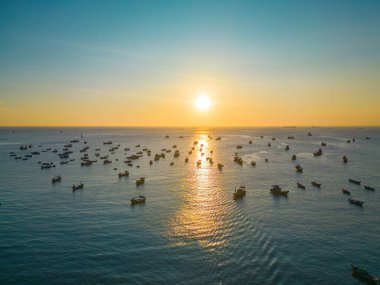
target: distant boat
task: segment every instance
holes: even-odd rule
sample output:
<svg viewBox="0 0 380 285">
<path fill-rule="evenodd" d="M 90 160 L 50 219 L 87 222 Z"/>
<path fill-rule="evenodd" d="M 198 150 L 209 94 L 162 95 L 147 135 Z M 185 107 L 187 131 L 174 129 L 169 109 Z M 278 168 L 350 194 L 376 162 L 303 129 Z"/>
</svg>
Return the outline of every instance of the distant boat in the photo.
<svg viewBox="0 0 380 285">
<path fill-rule="evenodd" d="M 322 149 L 320 147 L 319 150 L 315 152 L 314 151 L 314 156 L 321 156 L 323 153 Z"/>
<path fill-rule="evenodd" d="M 375 188 L 370 186 L 366 186 L 366 185 L 363 187 L 367 190 L 375 191 Z"/>
<path fill-rule="evenodd" d="M 306 189 L 306 187 L 300 183 L 297 182 L 297 187 L 302 189 Z"/>
<path fill-rule="evenodd" d="M 256 166 L 256 162 L 255 161 L 251 161 L 251 165 L 254 166 Z"/>
<path fill-rule="evenodd" d="M 62 180 L 60 175 L 58 175 L 52 178 L 52 184 L 59 182 L 61 182 L 61 180 Z"/>
<path fill-rule="evenodd" d="M 310 133 L 309 131 L 308 136 L 312 136 L 311 131 Z"/>
<path fill-rule="evenodd" d="M 286 195 L 290 192 L 288 191 L 283 191 L 279 185 L 272 185 L 272 188 L 270 190 L 271 193 L 276 196 L 280 195 L 284 196 L 288 196 Z"/>
<path fill-rule="evenodd" d="M 121 178 L 121 177 L 125 177 L 129 176 L 129 171 L 126 171 L 118 173 L 118 177 Z"/>
<path fill-rule="evenodd" d="M 285 150 L 288 151 L 290 149 L 288 144 L 287 146 L 286 144 Z"/>
<path fill-rule="evenodd" d="M 321 146 L 326 146 L 327 144 L 325 142 L 321 142 Z"/>
<path fill-rule="evenodd" d="M 296 165 L 295 168 L 297 172 L 302 173 L 303 172 L 303 168 L 299 165 Z"/>
<path fill-rule="evenodd" d="M 354 199 L 349 198 L 348 201 L 352 204 L 359 205 L 357 206 L 362 206 L 364 203 L 364 201 L 362 201 Z"/>
<path fill-rule="evenodd" d="M 341 189 L 344 194 L 346 194 L 350 195 L 350 191 L 347 190 L 343 188 Z"/>
<path fill-rule="evenodd" d="M 145 203 L 146 199 L 146 197 L 141 195 L 140 196 L 130 199 L 131 205 Z"/>
<path fill-rule="evenodd" d="M 320 188 L 321 187 L 321 183 L 318 183 L 314 181 L 312 181 L 311 184 L 316 187 Z"/>
<path fill-rule="evenodd" d="M 345 154 L 342 158 L 344 163 L 347 163 L 348 161 L 348 159 L 346 155 Z"/>
<path fill-rule="evenodd" d="M 293 161 L 296 160 L 296 155 L 292 155 L 292 159 Z"/>
<path fill-rule="evenodd" d="M 271 143 L 268 143 L 268 147 L 271 147 Z"/>
<path fill-rule="evenodd" d="M 222 169 L 224 165 L 219 163 L 218 164 L 218 169 L 221 170 L 222 170 Z"/>
<path fill-rule="evenodd" d="M 350 182 L 354 184 L 360 185 L 361 183 L 361 181 L 359 181 L 352 179 L 348 179 L 349 181 Z"/>
<path fill-rule="evenodd" d="M 185 163 L 188 163 L 189 159 L 187 156 L 185 159 Z"/>
<path fill-rule="evenodd" d="M 142 177 L 137 180 L 136 181 L 136 186 L 139 186 L 145 183 L 145 179 L 146 178 Z"/>
<path fill-rule="evenodd" d="M 379 283 L 379 278 L 370 274 L 364 269 L 354 266 L 356 265 L 351 264 L 352 270 L 352 275 L 353 277 L 365 282 L 366 283 L 372 285 L 378 285 Z"/>
<path fill-rule="evenodd" d="M 250 139 L 249 144 L 252 144 L 252 140 L 251 141 Z"/>
<path fill-rule="evenodd" d="M 238 149 L 242 149 L 244 147 L 241 145 L 237 145 L 236 148 Z"/>
<path fill-rule="evenodd" d="M 75 191 L 81 189 L 83 189 L 84 185 L 85 184 L 81 183 L 77 185 L 73 185 L 72 188 L 72 190 Z"/>
<path fill-rule="evenodd" d="M 245 185 L 241 185 L 237 190 L 236 188 L 233 194 L 233 199 L 236 200 L 242 198 L 246 195 Z"/>
<path fill-rule="evenodd" d="M 221 140 L 221 137 L 216 137 L 215 140 L 219 140 L 217 141 Z"/>
<path fill-rule="evenodd" d="M 103 144 L 106 145 L 110 145 L 114 143 L 111 141 L 104 141 Z"/>
</svg>

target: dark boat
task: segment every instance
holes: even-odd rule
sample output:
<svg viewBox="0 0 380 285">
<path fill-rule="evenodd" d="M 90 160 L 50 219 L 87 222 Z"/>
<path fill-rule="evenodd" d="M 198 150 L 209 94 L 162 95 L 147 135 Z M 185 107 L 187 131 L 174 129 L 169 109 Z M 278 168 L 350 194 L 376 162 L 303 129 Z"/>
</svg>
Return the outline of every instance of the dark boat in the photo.
<svg viewBox="0 0 380 285">
<path fill-rule="evenodd" d="M 249 144 L 252 144 L 252 140 L 251 141 L 250 139 Z"/>
<path fill-rule="evenodd" d="M 254 166 L 256 166 L 256 162 L 255 161 L 251 161 L 251 165 Z"/>
<path fill-rule="evenodd" d="M 378 285 L 379 283 L 379 278 L 370 274 L 364 269 L 354 266 L 356 265 L 351 264 L 352 270 L 352 276 L 368 284 L 373 285 Z"/>
<path fill-rule="evenodd" d="M 310 133 L 309 131 L 308 136 L 312 136 L 311 131 Z"/>
<path fill-rule="evenodd" d="M 326 146 L 327 144 L 325 142 L 321 142 L 321 146 Z"/>
<path fill-rule="evenodd" d="M 314 156 L 321 156 L 323 153 L 322 149 L 320 148 L 318 151 L 314 152 Z"/>
<path fill-rule="evenodd" d="M 303 185 L 297 182 L 297 187 L 302 189 L 306 189 L 307 188 Z"/>
<path fill-rule="evenodd" d="M 290 149 L 288 144 L 285 148 L 286 152 L 287 151 Z"/>
<path fill-rule="evenodd" d="M 59 182 L 61 182 L 61 177 L 62 176 L 58 175 L 52 178 L 52 184 Z"/>
<path fill-rule="evenodd" d="M 145 183 L 145 179 L 146 178 L 142 177 L 137 180 L 136 181 L 136 186 L 139 186 Z"/>
<path fill-rule="evenodd" d="M 321 187 L 321 183 L 318 183 L 314 181 L 312 181 L 311 184 L 316 187 L 320 188 Z"/>
<path fill-rule="evenodd" d="M 74 185 L 72 186 L 72 190 L 75 191 L 81 189 L 83 189 L 84 186 L 83 183 L 78 184 L 80 185 Z"/>
<path fill-rule="evenodd" d="M 130 199 L 131 203 L 131 205 L 145 203 L 146 199 L 146 197 L 141 195 L 135 198 Z"/>
<path fill-rule="evenodd" d="M 343 188 L 341 189 L 344 194 L 346 194 L 350 195 L 350 191 L 347 190 Z"/>
<path fill-rule="evenodd" d="M 376 189 L 373 187 L 364 185 L 366 186 L 363 187 L 367 190 L 375 191 L 374 190 Z"/>
<path fill-rule="evenodd" d="M 245 185 L 241 185 L 237 190 L 236 188 L 233 194 L 233 199 L 236 200 L 242 198 L 246 195 Z"/>
<path fill-rule="evenodd" d="M 357 206 L 362 206 L 364 203 L 364 201 L 362 201 L 354 199 L 349 198 L 348 201 L 352 204 L 359 205 Z"/>
<path fill-rule="evenodd" d="M 348 157 L 346 155 L 342 157 L 344 163 L 347 163 L 348 161 Z"/>
<path fill-rule="evenodd" d="M 295 167 L 297 172 L 302 173 L 303 172 L 303 168 L 299 165 L 296 165 Z"/>
<path fill-rule="evenodd" d="M 118 175 L 119 178 L 124 177 L 130 176 L 129 175 L 129 171 L 123 171 L 125 172 L 120 172 Z"/>
<path fill-rule="evenodd" d="M 360 185 L 361 183 L 361 181 L 359 181 L 352 179 L 348 179 L 349 181 L 350 182 L 354 184 Z"/>
<path fill-rule="evenodd" d="M 219 163 L 218 164 L 218 169 L 221 170 L 222 170 L 222 169 L 224 165 Z"/>
<path fill-rule="evenodd" d="M 277 195 L 288 196 L 286 195 L 290 192 L 288 191 L 283 191 L 279 185 L 272 185 L 272 189 L 271 187 L 270 192 L 274 195 L 279 196 Z"/>
<path fill-rule="evenodd" d="M 292 159 L 293 161 L 296 160 L 296 155 L 292 155 Z"/>
</svg>

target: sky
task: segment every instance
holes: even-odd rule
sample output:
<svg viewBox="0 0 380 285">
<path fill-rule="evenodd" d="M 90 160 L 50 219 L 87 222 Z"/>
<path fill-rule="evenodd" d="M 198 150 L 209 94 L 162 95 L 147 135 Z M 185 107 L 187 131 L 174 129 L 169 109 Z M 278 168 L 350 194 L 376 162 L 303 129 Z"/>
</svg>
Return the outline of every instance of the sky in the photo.
<svg viewBox="0 0 380 285">
<path fill-rule="evenodd" d="M 130 1 L 41 1 L 1 0 L 0 5 L 0 125 L 7 126 L 250 126 L 380 126 L 380 0 L 306 1 L 222 1 L 146 1 L 142 0 Z M 213 104 L 208 110 L 196 109 L 194 102 L 199 94 L 206 94 Z"/>
</svg>

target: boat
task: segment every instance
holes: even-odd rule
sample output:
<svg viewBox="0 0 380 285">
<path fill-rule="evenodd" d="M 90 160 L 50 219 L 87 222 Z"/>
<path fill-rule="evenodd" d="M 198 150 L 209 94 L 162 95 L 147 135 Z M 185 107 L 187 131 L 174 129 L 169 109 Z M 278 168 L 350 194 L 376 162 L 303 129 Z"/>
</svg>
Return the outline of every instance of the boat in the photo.
<svg viewBox="0 0 380 285">
<path fill-rule="evenodd" d="M 244 147 L 241 145 L 237 145 L 236 148 L 238 149 L 242 149 Z"/>
<path fill-rule="evenodd" d="M 254 166 L 256 166 L 256 162 L 255 161 L 251 161 L 251 165 Z"/>
<path fill-rule="evenodd" d="M 265 162 L 268 162 L 268 158 L 265 158 Z"/>
<path fill-rule="evenodd" d="M 81 184 L 75 185 L 72 186 L 72 190 L 75 191 L 81 189 L 83 189 L 84 186 L 83 183 L 79 183 Z"/>
<path fill-rule="evenodd" d="M 153 163 L 152 159 L 151 161 L 150 159 L 149 165 L 152 165 Z"/>
<path fill-rule="evenodd" d="M 52 184 L 59 182 L 61 182 L 61 180 L 62 180 L 60 175 L 58 175 L 52 178 Z"/>
<path fill-rule="evenodd" d="M 321 146 L 326 146 L 328 145 L 324 142 L 321 142 Z"/>
<path fill-rule="evenodd" d="M 288 151 L 290 149 L 288 144 L 287 146 L 286 144 L 285 150 Z"/>
<path fill-rule="evenodd" d="M 197 166 L 201 166 L 201 160 L 198 160 L 197 162 Z"/>
<path fill-rule="evenodd" d="M 137 180 L 136 181 L 136 186 L 139 186 L 145 183 L 145 179 L 146 178 L 142 177 Z"/>
<path fill-rule="evenodd" d="M 343 188 L 341 189 L 342 191 L 342 193 L 350 195 L 350 191 L 347 190 Z"/>
<path fill-rule="evenodd" d="M 297 182 L 297 187 L 302 189 L 306 189 L 306 187 L 300 183 Z"/>
<path fill-rule="evenodd" d="M 174 158 L 181 156 L 180 155 L 180 154 L 179 150 L 176 150 L 174 154 Z"/>
<path fill-rule="evenodd" d="M 366 186 L 366 185 L 363 187 L 367 190 L 375 191 L 375 188 L 370 186 Z"/>
<path fill-rule="evenodd" d="M 312 136 L 311 132 L 308 132 L 308 136 Z"/>
<path fill-rule="evenodd" d="M 146 199 L 146 197 L 141 195 L 140 196 L 130 199 L 131 205 L 145 203 Z"/>
<path fill-rule="evenodd" d="M 233 194 L 233 199 L 236 200 L 242 198 L 246 195 L 245 185 L 241 185 L 237 190 L 236 188 Z"/>
<path fill-rule="evenodd" d="M 361 206 L 366 202 L 358 200 L 349 198 L 348 201 L 352 204 L 359 205 L 357 206 Z"/>
<path fill-rule="evenodd" d="M 108 164 L 112 163 L 112 161 L 107 159 L 103 161 L 103 164 Z"/>
<path fill-rule="evenodd" d="M 268 143 L 268 147 L 271 147 L 271 143 Z"/>
<path fill-rule="evenodd" d="M 251 141 L 250 139 L 249 144 L 252 144 L 252 140 Z"/>
<path fill-rule="evenodd" d="M 272 185 L 272 189 L 271 187 L 270 192 L 274 195 L 279 196 L 277 195 L 288 196 L 286 195 L 290 192 L 288 191 L 283 191 L 279 185 Z"/>
<path fill-rule="evenodd" d="M 185 159 L 185 163 L 188 163 L 189 159 L 187 156 Z"/>
<path fill-rule="evenodd" d="M 349 181 L 350 182 L 354 184 L 360 185 L 361 183 L 361 181 L 359 181 L 352 179 L 348 179 Z"/>
<path fill-rule="evenodd" d="M 352 276 L 368 284 L 373 285 L 378 285 L 380 282 L 379 277 L 374 276 L 368 273 L 365 269 L 361 268 L 358 267 L 352 264 L 351 263 L 352 271 Z"/>
<path fill-rule="evenodd" d="M 319 148 L 319 150 L 315 152 L 314 151 L 314 156 L 321 156 L 323 153 L 321 148 Z"/>
<path fill-rule="evenodd" d="M 237 156 L 234 157 L 234 162 L 238 163 L 240 165 L 244 164 L 243 163 L 243 159 Z"/>
<path fill-rule="evenodd" d="M 345 154 L 342 158 L 344 163 L 347 163 L 348 162 L 348 158 Z"/>
<path fill-rule="evenodd" d="M 311 184 L 316 187 L 320 188 L 321 187 L 321 183 L 318 183 L 314 181 L 312 181 Z"/>
<path fill-rule="evenodd" d="M 106 145 L 110 145 L 114 143 L 111 141 L 104 141 L 103 144 Z"/>
<path fill-rule="evenodd" d="M 221 137 L 216 137 L 215 140 L 219 140 L 217 141 L 221 140 Z"/>
<path fill-rule="evenodd" d="M 170 166 L 173 166 L 174 164 L 174 162 L 172 162 L 171 161 Z"/>
<path fill-rule="evenodd" d="M 299 164 L 295 166 L 296 171 L 300 173 L 304 172 L 303 171 L 303 169 Z"/>
<path fill-rule="evenodd" d="M 166 135 L 165 138 L 169 138 L 169 135 Z"/>
<path fill-rule="evenodd" d="M 81 162 L 81 166 L 91 166 L 92 165 L 92 161 L 86 160 L 88 161 Z"/>
<path fill-rule="evenodd" d="M 119 178 L 124 177 L 128 177 L 129 175 L 129 171 L 126 171 L 118 173 L 118 176 Z"/>
<path fill-rule="evenodd" d="M 223 170 L 221 169 L 225 166 L 223 164 L 219 163 L 218 164 L 218 169 L 221 170 Z"/>
<path fill-rule="evenodd" d="M 296 160 L 296 155 L 292 155 L 292 159 L 293 161 Z"/>
</svg>

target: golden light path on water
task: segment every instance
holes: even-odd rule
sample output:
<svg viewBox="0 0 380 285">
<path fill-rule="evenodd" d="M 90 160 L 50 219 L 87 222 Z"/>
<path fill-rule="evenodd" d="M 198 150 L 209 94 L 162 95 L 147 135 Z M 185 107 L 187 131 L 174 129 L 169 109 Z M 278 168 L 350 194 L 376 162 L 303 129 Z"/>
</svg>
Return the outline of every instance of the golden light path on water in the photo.
<svg viewBox="0 0 380 285">
<path fill-rule="evenodd" d="M 175 239 L 175 245 L 182 246 L 196 243 L 204 249 L 208 251 L 212 251 L 219 250 L 228 244 L 228 239 L 225 232 L 228 227 L 225 223 L 226 209 L 224 202 L 221 184 L 217 175 L 213 174 L 213 170 L 207 158 L 213 156 L 210 154 L 211 148 L 207 135 L 202 134 L 194 140 L 198 140 L 198 145 L 193 145 L 194 149 L 192 155 L 196 155 L 196 161 L 201 161 L 201 165 L 192 167 L 189 174 L 186 179 L 185 184 L 183 203 L 177 212 L 170 225 L 170 237 Z"/>
</svg>

